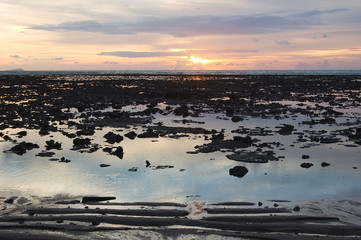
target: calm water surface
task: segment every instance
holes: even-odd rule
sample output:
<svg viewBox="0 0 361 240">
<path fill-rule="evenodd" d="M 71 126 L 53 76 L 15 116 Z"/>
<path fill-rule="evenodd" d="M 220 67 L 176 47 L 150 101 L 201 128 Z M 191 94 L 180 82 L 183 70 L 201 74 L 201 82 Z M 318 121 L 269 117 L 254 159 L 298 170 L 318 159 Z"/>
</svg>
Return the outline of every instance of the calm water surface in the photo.
<svg viewBox="0 0 361 240">
<path fill-rule="evenodd" d="M 203 123 L 181 123 L 182 117 L 158 114 L 154 115 L 153 123 L 162 122 L 165 126 L 200 127 L 207 129 L 220 131 L 224 129 L 225 139 L 231 139 L 237 134 L 230 132 L 237 129 L 261 127 L 274 132 L 271 136 L 254 136 L 262 142 L 280 142 L 282 146 L 264 150 L 273 150 L 276 156 L 283 156 L 279 161 L 273 161 L 263 164 L 236 162 L 226 158 L 227 152 L 188 154 L 187 152 L 195 150 L 195 146 L 210 142 L 204 139 L 204 135 L 190 134 L 186 137 L 175 138 L 163 137 L 131 140 L 125 137 L 123 141 L 113 146 L 123 146 L 124 152 L 123 160 L 108 154 L 101 150 L 91 153 L 82 153 L 71 150 L 73 141 L 58 132 L 45 136 L 39 136 L 38 130 L 27 130 L 28 135 L 19 139 L 15 134 L 23 129 L 6 129 L 1 131 L 19 142 L 24 141 L 37 143 L 41 148 L 31 150 L 21 156 L 6 151 L 15 144 L 0 140 L 0 195 L 16 195 L 23 193 L 44 196 L 59 194 L 82 195 L 107 195 L 116 196 L 118 201 L 182 201 L 205 200 L 210 202 L 231 201 L 254 201 L 272 199 L 301 200 L 312 199 L 349 199 L 361 197 L 361 155 L 360 147 L 346 147 L 350 143 L 346 137 L 338 136 L 343 141 L 333 144 L 318 144 L 307 142 L 297 142 L 297 134 L 285 136 L 275 133 L 283 123 L 292 124 L 299 132 L 325 130 L 329 132 L 349 128 L 343 123 L 360 121 L 361 109 L 338 109 L 346 113 L 344 117 L 337 119 L 338 125 L 303 125 L 301 121 L 310 120 L 307 116 L 295 115 L 279 120 L 266 118 L 246 117 L 244 121 L 235 123 L 222 114 L 205 114 L 195 118 L 188 117 L 185 119 Z M 109 131 L 123 135 L 131 130 L 140 133 L 146 129 L 141 127 L 127 129 L 106 127 L 96 129 L 95 134 L 91 136 L 92 142 L 104 147 L 108 145 L 103 137 Z M 57 154 L 53 157 L 70 159 L 71 163 L 64 163 L 49 161 L 49 157 L 36 157 L 35 155 L 45 149 L 45 142 L 51 139 L 62 143 L 62 150 L 50 150 Z M 242 179 L 229 175 L 229 169 L 237 165 L 246 166 L 249 171 Z M 131 105 L 121 109 L 127 111 L 137 111 L 146 106 L 137 106 Z M 311 162 L 315 165 L 308 169 L 299 167 L 302 162 Z M 58 128 L 71 132 L 77 131 L 57 122 Z M 152 164 L 152 168 L 146 168 L 146 159 Z M 321 167 L 322 162 L 331 163 L 329 167 Z M 99 164 L 110 164 L 110 167 L 101 168 Z M 310 155 L 310 159 L 301 159 L 304 154 Z M 163 169 L 155 169 L 154 166 L 167 166 Z M 165 108 L 167 104 L 159 104 L 158 108 Z M 286 102 L 291 106 L 298 102 Z M 257 150 L 255 146 L 246 150 Z M 103 111 L 112 111 L 110 107 Z M 138 171 L 128 171 L 133 168 Z"/>
</svg>

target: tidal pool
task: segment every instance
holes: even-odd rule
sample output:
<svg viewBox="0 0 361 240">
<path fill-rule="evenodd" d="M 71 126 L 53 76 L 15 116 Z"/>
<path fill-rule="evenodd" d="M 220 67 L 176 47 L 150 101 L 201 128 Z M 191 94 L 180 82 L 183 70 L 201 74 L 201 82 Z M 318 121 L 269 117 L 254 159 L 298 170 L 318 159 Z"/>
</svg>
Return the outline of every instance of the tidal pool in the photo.
<svg viewBox="0 0 361 240">
<path fill-rule="evenodd" d="M 82 195 L 116 196 L 118 201 L 172 201 L 187 202 L 196 200 L 212 202 L 231 201 L 260 201 L 270 199 L 297 200 L 318 199 L 352 199 L 361 197 L 361 160 L 360 147 L 338 132 L 335 136 L 341 140 L 337 142 L 324 144 L 310 141 L 300 141 L 298 132 L 306 136 L 317 134 L 322 130 L 324 134 L 347 129 L 350 123 L 357 124 L 360 120 L 360 108 L 348 108 L 344 116 L 338 117 L 336 124 L 320 124 L 308 125 L 303 123 L 310 120 L 308 116 L 301 114 L 284 114 L 277 120 L 273 117 L 257 117 L 243 116 L 243 121 L 233 122 L 223 113 L 204 113 L 196 117 L 185 117 L 158 113 L 151 115 L 152 123 L 127 128 L 115 127 L 96 127 L 94 135 L 88 136 L 93 144 L 97 144 L 100 149 L 91 153 L 73 150 L 72 140 L 60 132 L 76 133 L 73 129 L 61 121 L 53 122 L 60 130 L 44 136 L 39 136 L 39 130 L 16 128 L 6 128 L 1 132 L 19 143 L 24 141 L 38 144 L 40 148 L 31 150 L 22 155 L 7 151 L 15 145 L 10 141 L 0 141 L 0 195 L 15 195 L 28 194 L 40 196 L 47 196 L 59 194 Z M 190 154 L 196 147 L 210 142 L 211 135 L 186 133 L 181 133 L 153 138 L 137 138 L 133 140 L 126 137 L 120 143 L 110 144 L 105 141 L 104 135 L 110 131 L 123 136 L 132 130 L 138 134 L 146 131 L 147 127 L 156 125 L 179 127 L 200 127 L 210 131 L 214 129 L 218 133 L 223 132 L 225 139 L 248 135 L 237 133 L 243 129 L 257 130 L 261 128 L 269 132 L 266 136 L 255 135 L 250 137 L 255 141 L 251 147 L 244 149 L 228 149 L 207 153 Z M 225 156 L 240 150 L 249 151 L 264 151 L 271 150 L 279 160 L 265 163 L 249 163 L 230 160 Z M 62 144 L 62 150 L 49 150 L 56 154 L 52 157 L 40 157 L 35 155 L 45 149 L 46 141 L 51 139 Z M 235 166 L 245 166 L 249 172 L 242 178 L 229 175 L 229 170 Z M 102 151 L 104 148 L 121 146 L 125 151 L 122 159 Z M 285 124 L 291 124 L 296 128 L 291 135 L 282 135 L 277 132 Z M 122 108 L 126 112 L 145 110 L 145 105 L 130 105 Z M 70 109 L 76 117 L 75 121 L 81 121 L 81 116 L 74 109 Z M 307 169 L 299 166 L 306 161 L 314 165 Z M 68 163 L 50 160 L 63 157 L 70 160 Z M 20 131 L 27 131 L 27 135 L 21 138 L 16 134 Z M 165 110 L 168 105 L 160 102 L 158 108 Z M 322 161 L 331 164 L 326 167 L 321 166 Z M 297 103 L 285 102 L 287 104 L 297 107 Z M 302 155 L 308 155 L 310 159 L 302 159 Z M 112 107 L 101 111 L 114 111 Z M 100 163 L 110 165 L 106 167 L 100 167 Z M 261 148 L 260 143 L 269 143 Z M 150 166 L 146 167 L 146 161 L 150 162 Z"/>
</svg>

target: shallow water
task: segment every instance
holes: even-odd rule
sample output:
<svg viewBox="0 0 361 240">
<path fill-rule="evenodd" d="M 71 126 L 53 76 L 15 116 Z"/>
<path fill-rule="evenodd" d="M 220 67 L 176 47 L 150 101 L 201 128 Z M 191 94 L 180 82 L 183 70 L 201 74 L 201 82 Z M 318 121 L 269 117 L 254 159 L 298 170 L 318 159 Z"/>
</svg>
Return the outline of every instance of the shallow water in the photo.
<svg viewBox="0 0 361 240">
<path fill-rule="evenodd" d="M 19 142 L 23 141 L 37 143 L 41 148 L 31 150 L 21 156 L 5 151 L 15 145 L 4 141 L 0 142 L 0 195 L 16 195 L 23 193 L 44 196 L 59 194 L 82 195 L 107 195 L 116 196 L 118 201 L 177 201 L 184 202 L 204 200 L 210 202 L 233 201 L 260 201 L 270 199 L 303 200 L 312 199 L 346 199 L 361 198 L 361 161 L 360 146 L 350 147 L 344 145 L 353 143 L 343 136 L 337 136 L 342 141 L 331 144 L 323 144 L 297 141 L 298 135 L 294 134 L 285 136 L 276 133 L 283 124 L 292 124 L 298 132 L 325 130 L 329 133 L 333 131 L 347 128 L 343 123 L 360 121 L 360 108 L 351 108 L 346 110 L 342 108 L 346 115 L 337 118 L 337 124 L 329 125 L 303 125 L 302 121 L 311 120 L 307 116 L 296 114 L 276 120 L 274 118 L 246 117 L 243 121 L 235 123 L 222 113 L 203 114 L 198 117 L 181 117 L 170 114 L 166 115 L 157 114 L 153 115 L 153 125 L 160 122 L 166 126 L 200 127 L 210 130 L 214 129 L 219 132 L 224 129 L 225 139 L 231 139 L 238 134 L 231 131 L 244 128 L 254 129 L 258 127 L 271 131 L 272 136 L 251 136 L 261 141 L 268 143 L 281 142 L 279 147 L 272 145 L 272 149 L 266 148 L 262 150 L 273 150 L 276 156 L 282 156 L 279 161 L 272 161 L 265 164 L 236 162 L 226 158 L 227 151 L 208 153 L 188 154 L 197 145 L 208 143 L 203 134 L 188 134 L 184 137 L 174 138 L 168 137 L 137 139 L 131 140 L 125 137 L 123 141 L 113 145 L 106 143 L 103 135 L 110 131 L 123 135 L 130 131 L 143 132 L 147 128 L 113 128 L 109 127 L 97 128 L 94 135 L 89 137 L 103 148 L 107 146 L 122 146 L 124 150 L 123 160 L 108 154 L 101 149 L 92 153 L 82 153 L 72 150 L 72 140 L 55 131 L 46 136 L 39 136 L 39 130 L 27 130 L 28 135 L 20 139 L 15 134 L 23 129 L 6 129 L 1 131 Z M 34 155 L 45 149 L 45 141 L 51 139 L 62 143 L 62 150 L 49 150 L 56 153 L 54 157 L 59 158 L 64 157 L 72 162 L 64 163 L 49 160 L 50 157 L 38 157 Z M 249 171 L 242 179 L 229 175 L 229 169 L 237 165 L 246 166 Z M 130 105 L 122 108 L 122 111 L 143 111 L 146 105 Z M 69 132 L 76 132 L 59 122 L 55 122 L 59 129 Z M 299 167 L 302 162 L 310 162 L 315 165 L 307 169 Z M 329 167 L 321 167 L 322 162 L 331 163 Z M 283 102 L 296 107 L 298 102 Z M 183 119 L 195 121 L 187 124 L 182 123 Z M 164 109 L 168 106 L 162 102 L 158 107 Z M 304 154 L 310 155 L 310 159 L 301 159 Z M 108 164 L 112 166 L 101 168 L 99 164 Z M 254 151 L 258 148 L 254 146 L 246 149 Z M 151 167 L 146 167 L 146 159 L 151 163 Z M 112 108 L 107 108 L 103 111 L 112 111 Z M 134 168 L 138 171 L 129 171 Z"/>
</svg>

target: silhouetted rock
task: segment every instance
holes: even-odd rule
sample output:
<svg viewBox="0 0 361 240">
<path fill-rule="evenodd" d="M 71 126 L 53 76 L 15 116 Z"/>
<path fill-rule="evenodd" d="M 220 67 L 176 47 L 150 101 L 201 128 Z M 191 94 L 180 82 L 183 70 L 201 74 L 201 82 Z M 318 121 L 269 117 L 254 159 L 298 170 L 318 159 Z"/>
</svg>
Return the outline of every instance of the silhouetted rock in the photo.
<svg viewBox="0 0 361 240">
<path fill-rule="evenodd" d="M 330 164 L 326 162 L 322 162 L 321 165 L 322 167 L 326 167 L 330 165 Z"/>
<path fill-rule="evenodd" d="M 288 124 L 284 124 L 284 125 L 278 132 L 279 134 L 284 135 L 291 135 L 293 130 L 294 130 L 294 126 Z"/>
<path fill-rule="evenodd" d="M 103 136 L 105 137 L 103 138 L 106 138 L 106 141 L 111 144 L 118 143 L 122 141 L 123 141 L 124 138 L 122 138 L 124 137 L 118 134 L 114 134 L 113 132 L 109 132 Z"/>
<path fill-rule="evenodd" d="M 55 153 L 53 152 L 41 152 L 37 154 L 36 155 L 36 156 L 43 157 L 51 157 L 55 155 Z"/>
<path fill-rule="evenodd" d="M 238 136 L 234 136 L 233 139 L 235 141 L 238 143 L 240 143 L 244 144 L 244 145 L 249 147 L 251 146 L 253 142 L 250 136 L 242 137 Z"/>
<path fill-rule="evenodd" d="M 56 142 L 53 140 L 48 140 L 50 141 L 46 141 L 46 148 L 47 150 L 54 149 L 61 150 L 61 143 L 57 142 Z"/>
<path fill-rule="evenodd" d="M 243 121 L 243 118 L 239 116 L 233 116 L 231 119 L 232 122 L 238 122 Z"/>
<path fill-rule="evenodd" d="M 75 138 L 74 140 L 73 138 L 73 143 L 74 147 L 86 147 L 90 145 L 91 144 L 91 140 L 88 138 L 82 139 L 84 138 Z"/>
<path fill-rule="evenodd" d="M 313 164 L 311 163 L 305 163 L 307 162 L 303 163 L 300 165 L 302 168 L 309 168 L 313 166 Z"/>
<path fill-rule="evenodd" d="M 158 133 L 153 131 L 153 129 L 147 129 L 147 131 L 138 135 L 137 137 L 140 138 L 158 138 L 159 136 L 159 134 Z"/>
<path fill-rule="evenodd" d="M 236 166 L 234 167 L 229 170 L 229 174 L 233 176 L 235 176 L 241 178 L 245 176 L 248 172 L 248 169 L 246 167 L 242 166 Z"/>
<path fill-rule="evenodd" d="M 299 206 L 295 206 L 293 210 L 293 211 L 298 212 L 300 211 L 300 207 Z"/>
<path fill-rule="evenodd" d="M 21 131 L 17 133 L 18 137 L 21 138 L 27 135 L 27 131 Z"/>
<path fill-rule="evenodd" d="M 132 140 L 136 138 L 137 136 L 137 134 L 133 131 L 131 131 L 127 133 L 123 136 L 127 136 L 126 137 Z"/>
<path fill-rule="evenodd" d="M 278 158 L 274 156 L 274 152 L 270 151 L 268 152 L 243 152 L 226 155 L 227 158 L 231 160 L 244 162 L 257 163 L 266 163 L 269 161 L 278 161 Z"/>
<path fill-rule="evenodd" d="M 68 163 L 72 161 L 68 159 L 67 159 L 64 157 L 63 157 L 58 161 L 64 163 Z"/>
<path fill-rule="evenodd" d="M 81 129 L 75 133 L 79 136 L 85 135 L 88 136 L 90 136 L 94 135 L 95 131 L 95 127 L 93 126 L 77 126 Z"/>
<path fill-rule="evenodd" d="M 39 148 L 40 147 L 36 144 L 31 143 L 23 141 L 24 142 L 22 142 L 17 145 L 13 147 L 8 151 L 10 151 L 19 155 L 23 155 L 27 150 L 31 150 L 35 148 Z"/>
<path fill-rule="evenodd" d="M 302 159 L 309 159 L 311 157 L 308 155 L 302 155 Z"/>
<path fill-rule="evenodd" d="M 120 145 L 119 147 L 113 148 L 107 147 L 103 149 L 104 152 L 108 152 L 110 155 L 114 155 L 120 158 L 121 159 L 122 159 L 124 154 L 123 149 Z"/>
<path fill-rule="evenodd" d="M 330 144 L 339 142 L 340 140 L 339 138 L 329 137 L 323 137 L 319 140 L 320 142 L 321 143 L 326 144 Z"/>
<path fill-rule="evenodd" d="M 14 202 L 15 197 L 14 197 L 4 200 L 4 203 L 11 204 L 15 203 Z"/>
<path fill-rule="evenodd" d="M 175 109 L 174 110 L 174 114 L 177 116 L 181 116 L 185 117 L 190 115 L 188 107 L 185 105 L 181 105 L 183 106 L 178 107 Z"/>
</svg>

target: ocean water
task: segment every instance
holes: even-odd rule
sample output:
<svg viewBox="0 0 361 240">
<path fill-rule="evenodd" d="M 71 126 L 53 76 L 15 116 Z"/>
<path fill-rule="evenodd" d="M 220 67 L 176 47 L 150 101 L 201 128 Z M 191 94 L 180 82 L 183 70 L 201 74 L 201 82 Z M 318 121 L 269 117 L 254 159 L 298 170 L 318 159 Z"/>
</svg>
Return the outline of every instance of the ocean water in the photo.
<svg viewBox="0 0 361 240">
<path fill-rule="evenodd" d="M 16 70 L 0 71 L 0 75 L 14 74 L 27 75 L 39 74 L 44 75 L 50 74 L 51 75 L 69 75 L 74 74 L 97 75 L 104 75 L 108 74 L 113 75 L 361 75 L 361 70 L 118 70 L 98 70 L 60 71 L 26 71 L 19 69 Z"/>
</svg>

